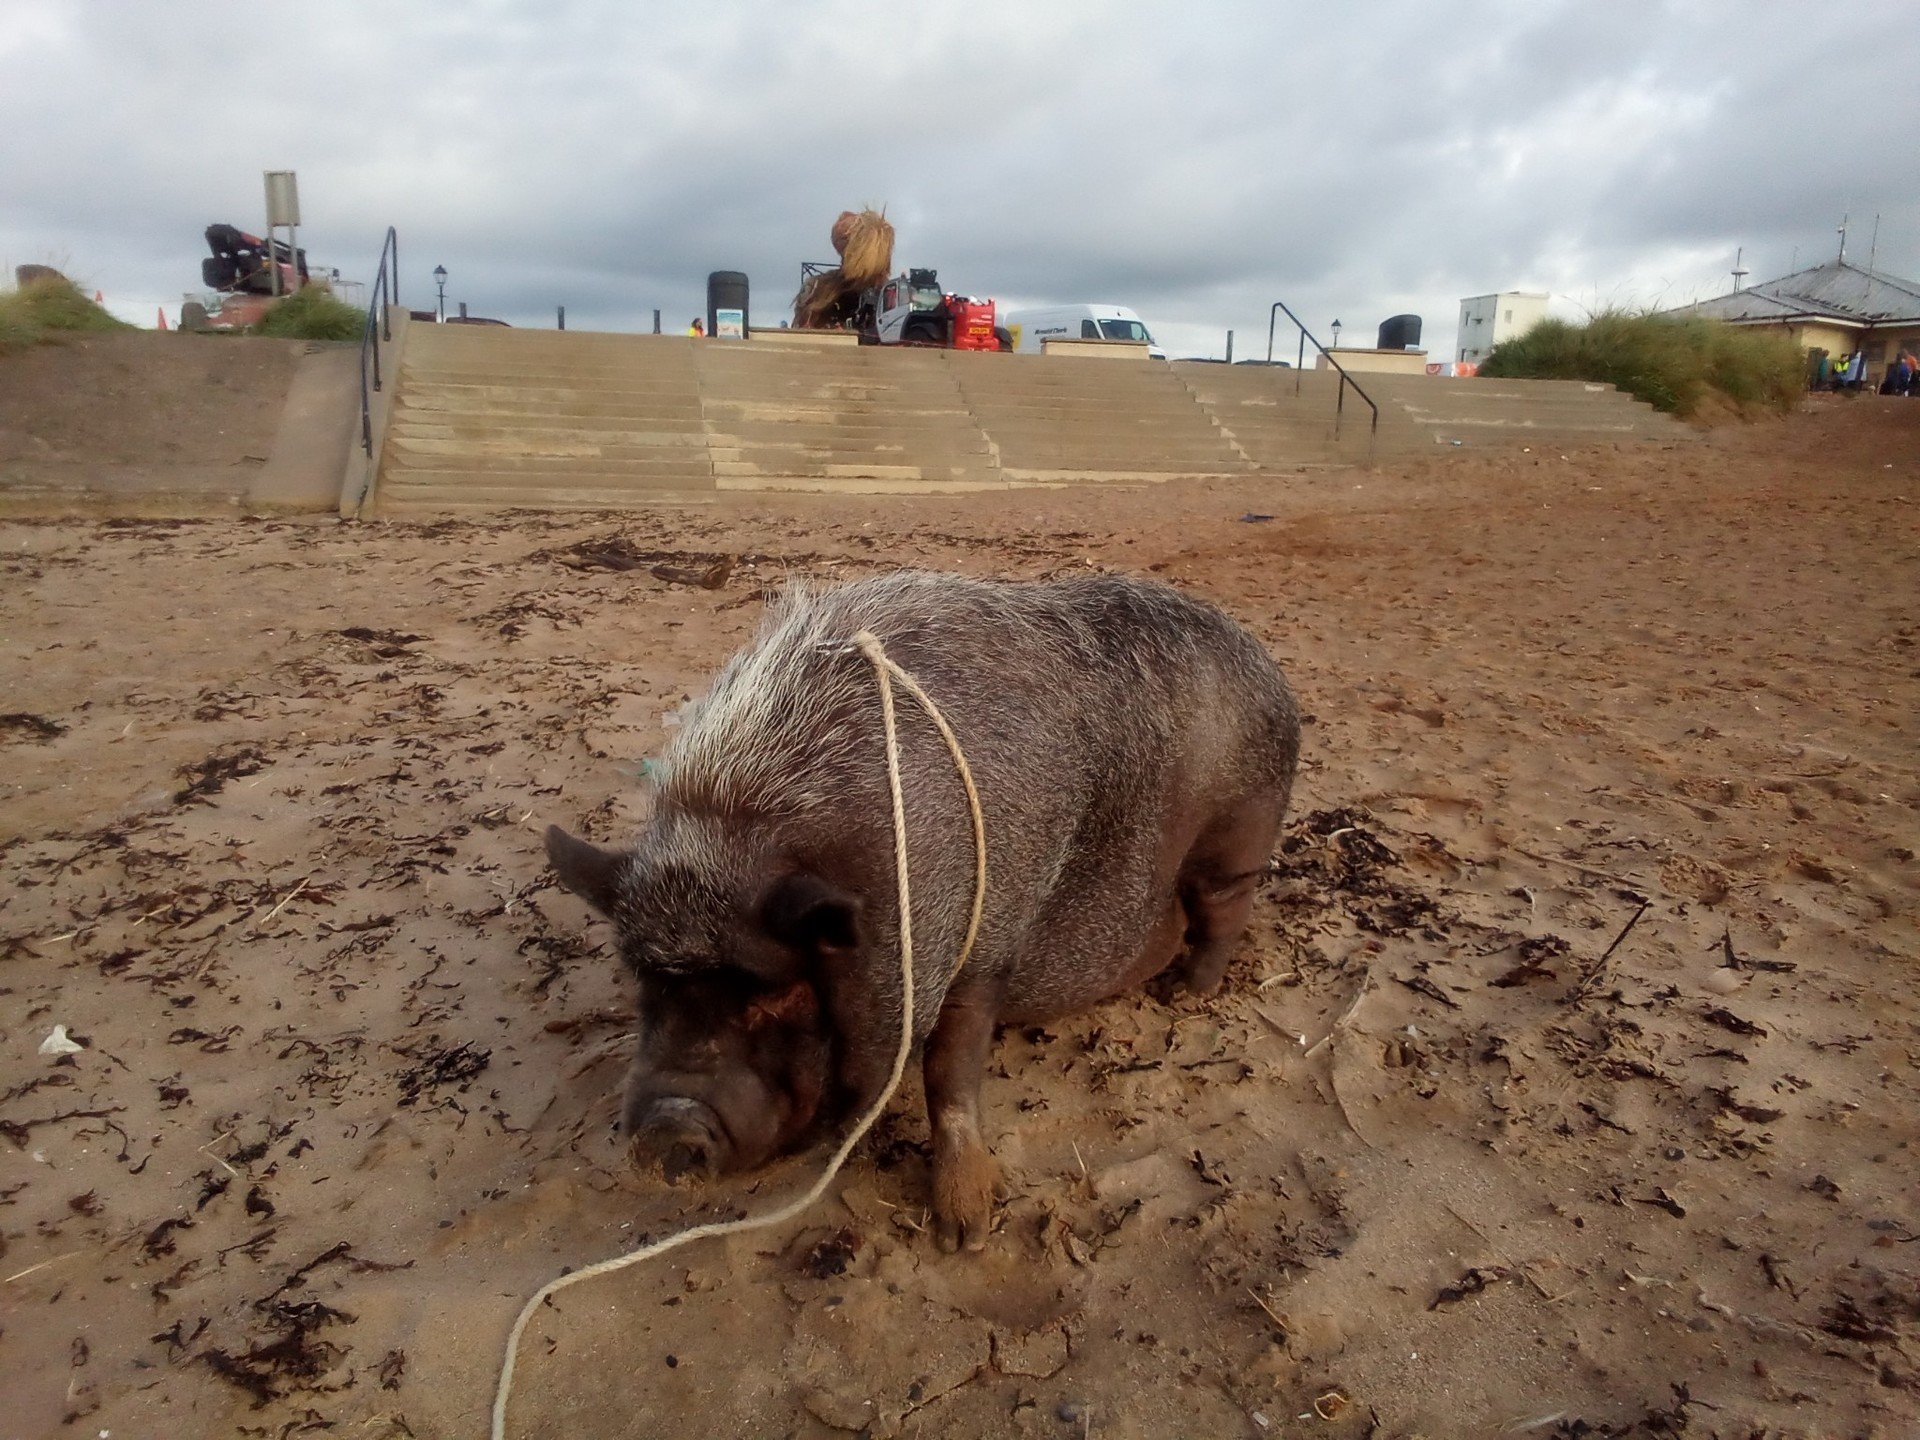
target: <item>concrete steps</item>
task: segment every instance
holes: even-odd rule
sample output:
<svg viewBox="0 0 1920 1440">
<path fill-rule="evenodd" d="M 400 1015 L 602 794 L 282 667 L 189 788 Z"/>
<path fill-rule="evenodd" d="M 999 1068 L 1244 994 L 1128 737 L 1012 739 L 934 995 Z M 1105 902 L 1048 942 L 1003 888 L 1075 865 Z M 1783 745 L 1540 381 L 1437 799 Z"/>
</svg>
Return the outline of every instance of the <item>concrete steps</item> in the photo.
<svg viewBox="0 0 1920 1440">
<path fill-rule="evenodd" d="M 419 324 L 407 326 L 392 412 L 384 436 L 374 502 L 377 513 L 396 514 L 508 508 L 600 508 L 627 503 L 711 498 L 716 487 L 690 337 L 618 336 Z"/>
<path fill-rule="evenodd" d="M 1495 445 L 1542 445 L 1679 438 L 1693 433 L 1608 387 L 1571 382 L 1516 382 L 1377 375 L 1360 378 L 1382 409 L 1377 433 L 1370 435 L 1367 405 L 1350 393 L 1336 434 L 1337 377 L 1330 372 L 781 342 L 738 342 L 405 323 L 398 334 L 396 376 L 387 393 L 370 514 L 402 515 L 516 508 L 596 509 L 710 502 L 721 490 L 955 494 L 1020 486 L 1285 471 Z"/>
<path fill-rule="evenodd" d="M 1363 463 L 1368 457 L 1369 412 L 1351 392 L 1346 398 L 1348 408 L 1336 429 L 1336 389 L 1311 373 L 1270 367 L 1241 367 L 1177 362 L 1172 368 L 1202 410 L 1209 414 L 1254 465 L 1264 469 L 1308 468 Z M 1382 453 L 1376 438 L 1374 455 Z"/>
<path fill-rule="evenodd" d="M 1252 466 L 1169 367 L 1162 363 L 953 352 L 947 357 L 963 394 L 1011 478 L 1052 482 L 1077 471 L 1110 478 L 1243 473 Z"/>
<path fill-rule="evenodd" d="M 1498 447 L 1686 440 L 1697 438 L 1698 432 L 1609 385 L 1575 381 L 1529 381 L 1389 375 L 1367 386 L 1385 411 L 1394 411 L 1396 424 L 1409 427 L 1429 443 L 1470 447 Z"/>
<path fill-rule="evenodd" d="M 750 344 L 708 344 L 697 353 L 710 455 L 715 477 L 733 488 L 883 490 L 942 490 L 990 488 L 1001 482 L 993 452 L 938 352 L 857 347 L 830 349 Z"/>
<path fill-rule="evenodd" d="M 1576 381 L 1512 381 L 1362 373 L 1354 378 L 1381 410 L 1370 453 L 1374 463 L 1446 448 L 1522 447 L 1690 439 L 1696 432 L 1613 387 Z M 1176 364 L 1196 399 L 1260 466 L 1357 463 L 1369 456 L 1370 411 L 1365 403 L 1349 389 L 1337 435 L 1333 426 L 1340 379 L 1330 371 L 1296 371 L 1289 368 Z"/>
<path fill-rule="evenodd" d="M 389 494 L 372 513 L 389 518 L 468 513 L 490 513 L 512 509 L 607 511 L 655 506 L 712 504 L 717 498 L 717 486 L 678 489 L 665 486 L 636 488 L 626 476 L 578 474 L 535 488 L 522 483 L 492 483 L 465 470 L 439 473 L 417 472 L 399 498 Z"/>
</svg>

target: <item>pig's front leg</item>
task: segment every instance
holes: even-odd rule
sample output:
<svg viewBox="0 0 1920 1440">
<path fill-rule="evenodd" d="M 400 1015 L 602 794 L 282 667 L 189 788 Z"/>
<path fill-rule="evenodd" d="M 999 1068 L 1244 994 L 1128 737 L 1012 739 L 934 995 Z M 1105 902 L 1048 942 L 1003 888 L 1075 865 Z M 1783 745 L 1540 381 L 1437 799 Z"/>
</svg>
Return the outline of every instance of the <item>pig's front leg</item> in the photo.
<svg viewBox="0 0 1920 1440">
<path fill-rule="evenodd" d="M 933 1146 L 932 1175 L 936 1235 L 943 1249 L 951 1253 L 962 1245 L 969 1251 L 984 1250 L 1000 1179 L 998 1168 L 987 1148 L 980 1130 L 979 1093 L 999 1008 L 999 986 L 988 983 L 967 984 L 964 977 L 947 995 L 938 1021 L 927 1042 L 924 1059 L 924 1075 Z"/>
</svg>

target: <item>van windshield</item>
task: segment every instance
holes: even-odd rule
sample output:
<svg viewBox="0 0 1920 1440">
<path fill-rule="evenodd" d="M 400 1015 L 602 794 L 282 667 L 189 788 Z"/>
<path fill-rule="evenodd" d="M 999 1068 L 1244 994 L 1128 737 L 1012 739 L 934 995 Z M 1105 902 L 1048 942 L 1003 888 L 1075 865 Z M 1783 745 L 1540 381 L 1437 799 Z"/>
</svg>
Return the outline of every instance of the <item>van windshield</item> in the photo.
<svg viewBox="0 0 1920 1440">
<path fill-rule="evenodd" d="M 1144 325 L 1136 320 L 1114 319 L 1101 319 L 1099 323 L 1102 339 L 1141 342 L 1152 344 L 1152 338 Z"/>
</svg>

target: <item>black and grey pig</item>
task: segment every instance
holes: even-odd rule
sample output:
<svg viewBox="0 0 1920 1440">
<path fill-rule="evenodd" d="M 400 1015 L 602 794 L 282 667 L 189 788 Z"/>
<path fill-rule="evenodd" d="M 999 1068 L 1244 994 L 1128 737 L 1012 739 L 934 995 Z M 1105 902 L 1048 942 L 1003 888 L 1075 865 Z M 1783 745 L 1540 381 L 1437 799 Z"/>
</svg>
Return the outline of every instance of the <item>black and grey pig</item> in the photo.
<svg viewBox="0 0 1920 1440">
<path fill-rule="evenodd" d="M 1216 988 L 1241 933 L 1288 802 L 1300 742 L 1296 703 L 1280 671 L 1257 641 L 1218 610 L 1161 585 L 1110 577 L 1021 585 L 905 571 L 823 592 L 790 589 L 686 718 L 659 765 L 654 812 L 632 850 L 607 851 L 551 828 L 546 848 L 560 880 L 614 922 L 623 959 L 639 982 L 640 1043 L 626 1085 L 622 1123 L 637 1160 L 662 1164 L 669 1176 L 748 1168 L 812 1140 L 874 1100 L 890 1072 L 902 1015 L 893 834 L 877 676 L 849 637 L 869 629 L 941 707 L 968 757 L 983 808 L 989 865 L 984 916 L 973 956 L 955 973 L 974 893 L 975 852 L 962 782 L 937 730 L 903 692 L 898 709 L 910 865 L 916 1016 L 933 1140 L 933 1209 L 943 1246 L 983 1247 L 999 1175 L 982 1136 L 977 1097 L 997 1022 L 1057 1017 L 1138 985 L 1182 956 L 1180 974 L 1199 992 Z"/>
</svg>

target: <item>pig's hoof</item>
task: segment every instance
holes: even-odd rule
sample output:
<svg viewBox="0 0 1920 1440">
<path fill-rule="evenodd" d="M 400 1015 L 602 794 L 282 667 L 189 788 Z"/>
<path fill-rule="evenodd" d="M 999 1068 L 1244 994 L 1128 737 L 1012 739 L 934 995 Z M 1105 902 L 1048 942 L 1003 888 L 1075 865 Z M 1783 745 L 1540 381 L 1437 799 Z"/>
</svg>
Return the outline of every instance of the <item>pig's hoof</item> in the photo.
<svg viewBox="0 0 1920 1440">
<path fill-rule="evenodd" d="M 1218 955 L 1190 956 L 1182 965 L 1179 975 L 1184 987 L 1193 995 L 1204 997 L 1216 994 L 1222 986 L 1231 956 L 1225 954 Z"/>
<path fill-rule="evenodd" d="M 1001 1183 L 998 1166 L 984 1148 L 974 1148 L 942 1158 L 936 1165 L 934 1180 L 934 1218 L 936 1238 L 942 1250 L 951 1254 L 963 1247 L 973 1253 L 984 1250 L 991 1227 L 994 1200 Z"/>
</svg>

